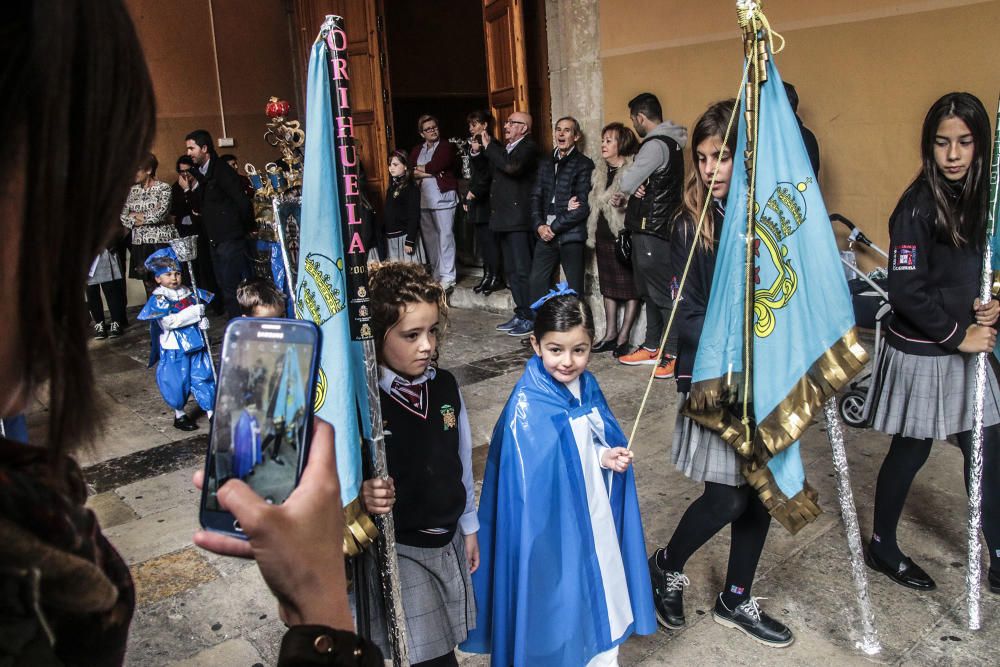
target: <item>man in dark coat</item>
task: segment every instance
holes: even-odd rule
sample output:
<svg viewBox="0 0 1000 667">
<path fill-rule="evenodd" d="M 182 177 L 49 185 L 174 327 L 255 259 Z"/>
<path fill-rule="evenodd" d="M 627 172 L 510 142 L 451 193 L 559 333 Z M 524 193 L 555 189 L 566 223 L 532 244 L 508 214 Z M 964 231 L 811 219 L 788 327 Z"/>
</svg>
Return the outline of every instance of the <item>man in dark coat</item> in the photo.
<svg viewBox="0 0 1000 667">
<path fill-rule="evenodd" d="M 798 123 L 802 137 L 804 143 L 815 175 L 818 179 L 820 168 L 820 156 L 818 142 L 814 133 L 808 128 L 804 124 L 801 118 L 798 114 L 799 97 L 794 86 L 787 82 L 783 82 L 784 87 L 791 107 Z"/>
<path fill-rule="evenodd" d="M 594 162 L 577 149 L 577 143 L 582 137 L 578 121 L 572 117 L 562 117 L 555 124 L 554 138 L 556 145 L 552 156 L 546 156 L 540 163 L 531 199 L 532 224 L 536 237 L 530 280 L 531 300 L 535 301 L 545 295 L 552 284 L 553 274 L 561 264 L 570 288 L 582 295 L 584 284 L 584 250 L 587 234 L 586 222 L 589 215 L 588 195 L 591 187 L 591 177 L 594 167 Z M 574 198 L 579 206 L 570 211 L 568 206 Z M 519 335 L 516 329 L 510 331 L 509 335 Z"/>
<path fill-rule="evenodd" d="M 502 332 L 530 326 L 532 317 L 529 281 L 533 241 L 530 211 L 530 198 L 537 169 L 538 147 L 530 135 L 532 119 L 529 113 L 513 112 L 504 124 L 505 148 L 490 138 L 489 133 L 483 133 L 477 141 L 472 141 L 472 160 L 487 160 L 492 173 L 490 229 L 499 236 L 507 279 L 515 304 L 514 316 L 496 328 Z"/>
<path fill-rule="evenodd" d="M 186 153 L 194 162 L 197 167 L 184 173 L 181 185 L 190 208 L 200 213 L 202 224 L 209 241 L 212 263 L 228 319 L 241 316 L 236 296 L 236 290 L 240 282 L 251 274 L 248 237 L 253 221 L 252 203 L 246 195 L 237 173 L 218 157 L 214 149 L 211 135 L 206 130 L 196 130 L 186 136 Z"/>
</svg>

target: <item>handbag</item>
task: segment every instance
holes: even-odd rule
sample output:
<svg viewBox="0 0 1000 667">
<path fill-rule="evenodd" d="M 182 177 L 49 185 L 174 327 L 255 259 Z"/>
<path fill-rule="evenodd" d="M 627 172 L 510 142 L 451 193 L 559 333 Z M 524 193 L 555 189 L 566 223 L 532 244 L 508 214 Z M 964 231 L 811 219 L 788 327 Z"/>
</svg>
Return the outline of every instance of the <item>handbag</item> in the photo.
<svg viewBox="0 0 1000 667">
<path fill-rule="evenodd" d="M 616 237 L 614 242 L 615 246 L 615 257 L 620 263 L 626 266 L 631 266 L 631 256 L 632 252 L 631 233 L 629 229 L 622 229 Z"/>
</svg>

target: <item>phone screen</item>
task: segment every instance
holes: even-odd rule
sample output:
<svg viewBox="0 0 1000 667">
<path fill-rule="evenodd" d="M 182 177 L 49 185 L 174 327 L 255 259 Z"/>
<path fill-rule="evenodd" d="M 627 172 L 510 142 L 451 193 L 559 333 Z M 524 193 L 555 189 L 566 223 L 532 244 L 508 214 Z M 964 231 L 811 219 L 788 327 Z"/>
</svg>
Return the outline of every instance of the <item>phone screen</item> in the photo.
<svg viewBox="0 0 1000 667">
<path fill-rule="evenodd" d="M 217 490 L 227 481 L 234 478 L 242 480 L 270 504 L 281 504 L 295 488 L 307 441 L 311 411 L 314 360 L 317 356 L 318 332 L 311 324 L 289 320 L 258 320 L 244 319 L 234 321 L 227 330 L 223 350 L 205 478 L 204 509 L 210 512 L 224 512 L 217 500 Z"/>
</svg>

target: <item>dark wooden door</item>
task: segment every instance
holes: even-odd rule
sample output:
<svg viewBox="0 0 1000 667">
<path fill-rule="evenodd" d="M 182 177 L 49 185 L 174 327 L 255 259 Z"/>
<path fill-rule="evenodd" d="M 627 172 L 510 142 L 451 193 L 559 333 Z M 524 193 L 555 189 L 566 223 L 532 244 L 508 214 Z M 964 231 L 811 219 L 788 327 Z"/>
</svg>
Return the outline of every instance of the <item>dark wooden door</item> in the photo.
<svg viewBox="0 0 1000 667">
<path fill-rule="evenodd" d="M 514 111 L 529 111 L 524 22 L 521 0 L 483 0 L 483 9 L 488 81 L 488 93 L 491 110 L 499 128 Z"/>
</svg>

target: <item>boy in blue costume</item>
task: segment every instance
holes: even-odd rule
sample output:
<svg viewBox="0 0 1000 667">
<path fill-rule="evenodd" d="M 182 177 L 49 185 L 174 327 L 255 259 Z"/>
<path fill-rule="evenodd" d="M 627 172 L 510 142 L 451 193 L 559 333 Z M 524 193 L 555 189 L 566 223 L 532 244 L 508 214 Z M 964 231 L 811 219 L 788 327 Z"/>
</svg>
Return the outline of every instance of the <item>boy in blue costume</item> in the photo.
<svg viewBox="0 0 1000 667">
<path fill-rule="evenodd" d="M 199 426 L 183 411 L 189 394 L 193 394 L 200 407 L 212 418 L 215 393 L 215 379 L 203 333 L 209 326 L 203 303 L 197 303 L 191 289 L 182 284 L 180 263 L 172 248 L 164 248 L 150 255 L 144 264 L 158 285 L 138 316 L 138 320 L 150 320 L 151 349 L 149 367 L 157 363 L 156 380 L 163 399 L 175 411 L 174 428 L 186 431 L 196 430 Z M 214 296 L 210 293 L 198 290 L 201 302 L 210 302 Z"/>
<path fill-rule="evenodd" d="M 536 353 L 512 392 L 492 436 L 479 508 L 481 566 L 472 576 L 478 611 L 477 625 L 461 648 L 466 651 L 491 654 L 491 664 L 506 667 L 616 667 L 618 648 L 631 634 L 654 634 L 656 625 L 631 453 L 624 446 L 627 441 L 592 374 L 586 370 L 593 340 L 593 320 L 589 307 L 562 283 L 557 293 L 533 305 L 537 312 L 531 341 Z"/>
</svg>

